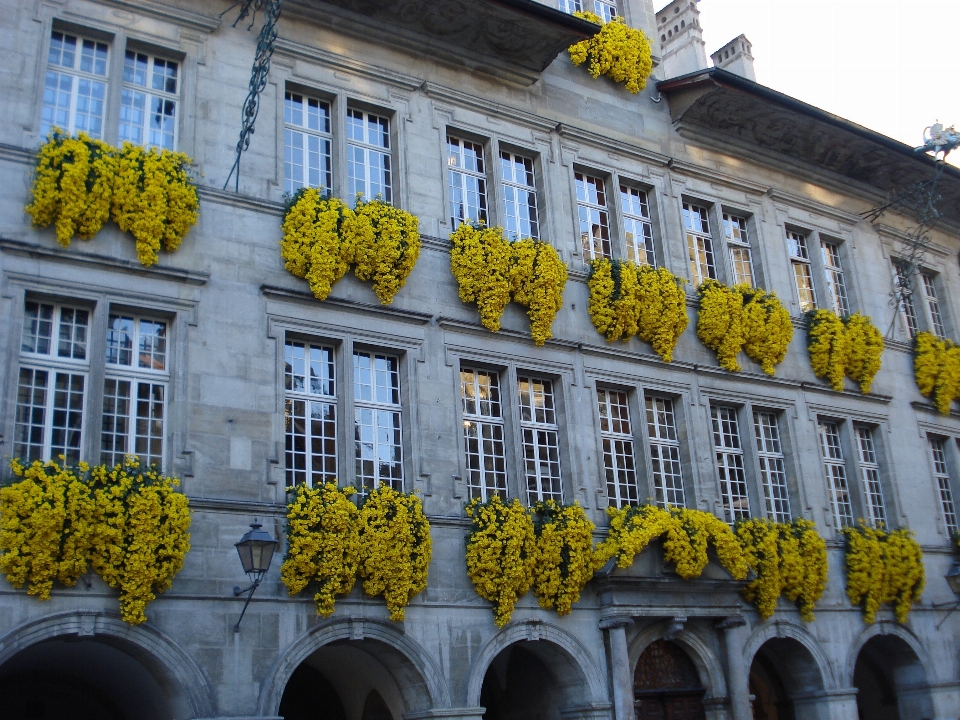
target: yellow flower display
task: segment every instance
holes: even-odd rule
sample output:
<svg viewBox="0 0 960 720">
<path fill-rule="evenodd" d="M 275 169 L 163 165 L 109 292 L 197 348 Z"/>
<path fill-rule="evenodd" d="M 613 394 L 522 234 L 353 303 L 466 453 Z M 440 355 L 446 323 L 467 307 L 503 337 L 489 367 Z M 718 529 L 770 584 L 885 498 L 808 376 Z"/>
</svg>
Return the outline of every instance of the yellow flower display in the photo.
<svg viewBox="0 0 960 720">
<path fill-rule="evenodd" d="M 684 280 L 675 276 L 668 269 L 634 265 L 633 263 L 601 259 L 592 261 L 588 285 L 589 293 L 588 312 L 597 331 L 605 336 L 608 342 L 619 340 L 627 341 L 634 335 L 653 346 L 654 351 L 666 362 L 671 362 L 673 349 L 688 323 L 683 286 Z"/>
<path fill-rule="evenodd" d="M 769 375 L 775 375 L 775 367 L 784 360 L 794 333 L 789 314 L 776 294 L 744 285 L 729 287 L 711 279 L 703 282 L 698 288 L 699 306 L 697 330 L 698 336 L 705 345 L 716 352 L 720 366 L 733 372 L 741 370 L 737 357 L 741 349 Z"/>
<path fill-rule="evenodd" d="M 338 488 L 334 482 L 312 488 L 300 484 L 291 489 L 295 496 L 288 504 L 287 521 L 287 553 L 281 568 L 281 579 L 291 595 L 298 594 L 312 582 L 316 582 L 317 590 L 314 596 L 318 615 L 326 617 L 334 612 L 336 596 L 348 594 L 355 584 L 361 553 L 358 518 L 359 512 L 348 496 L 356 492 L 353 487 Z"/>
<path fill-rule="evenodd" d="M 342 227 L 342 257 L 345 262 L 354 266 L 354 273 L 359 280 L 373 280 L 373 288 L 382 305 L 390 304 L 394 296 L 405 284 L 419 257 L 421 243 L 418 228 L 419 222 L 417 217 L 377 198 L 366 202 L 358 196 L 355 210 L 344 217 Z"/>
<path fill-rule="evenodd" d="M 579 504 L 563 505 L 550 500 L 536 504 L 532 510 L 537 546 L 537 560 L 533 573 L 533 588 L 540 606 L 545 609 L 555 608 L 559 616 L 569 614 L 573 604 L 579 600 L 582 589 L 591 578 L 595 568 L 592 533 L 595 527 Z"/>
<path fill-rule="evenodd" d="M 744 322 L 743 296 L 739 287 L 731 288 L 715 280 L 709 279 L 701 283 L 698 289 L 699 307 L 697 327 L 697 334 L 703 344 L 716 352 L 720 366 L 729 371 L 741 371 L 737 356 L 746 341 Z"/>
<path fill-rule="evenodd" d="M 650 542 L 664 535 L 664 559 L 675 564 L 677 573 L 684 579 L 698 578 L 708 563 L 708 544 L 712 544 L 723 567 L 736 579 L 745 579 L 749 570 L 736 536 L 727 524 L 713 515 L 703 511 L 672 507 L 666 510 L 649 504 L 608 510 L 611 520 L 608 537 L 597 547 L 596 562 L 598 566 L 616 557 L 617 567 L 630 567 L 636 554 L 642 552 Z"/>
<path fill-rule="evenodd" d="M 366 593 L 372 596 L 383 595 L 390 613 L 391 620 L 404 621 L 406 607 L 410 600 L 426 588 L 432 545 L 429 524 L 423 512 L 421 500 L 415 495 L 399 492 L 384 483 L 365 498 L 359 513 L 359 534 L 361 557 L 358 570 Z"/>
<path fill-rule="evenodd" d="M 572 45 L 568 49 L 573 65 L 578 66 L 589 60 L 588 71 L 594 79 L 603 74 L 618 83 L 623 83 L 628 91 L 635 94 L 644 88 L 652 70 L 651 48 L 648 40 L 642 31 L 627 26 L 623 19 L 619 16 L 606 23 L 596 14 L 588 12 L 574 12 L 575 16 L 602 26 L 599 32 L 591 38 Z"/>
<path fill-rule="evenodd" d="M 67 137 L 54 130 L 39 151 L 31 202 L 25 208 L 36 226 L 43 227 L 55 222 L 58 242 L 66 247 L 75 233 L 83 239 L 91 239 L 111 217 L 123 232 L 130 232 L 135 238 L 138 258 L 145 267 L 156 264 L 161 247 L 168 252 L 175 251 L 198 218 L 199 201 L 197 191 L 186 169 L 191 161 L 185 154 L 125 143 L 118 149 L 80 133 L 76 138 Z"/>
<path fill-rule="evenodd" d="M 789 313 L 775 293 L 756 288 L 743 287 L 740 292 L 743 297 L 744 349 L 748 357 L 760 365 L 763 372 L 771 376 L 775 374 L 775 367 L 784 360 L 794 332 Z"/>
<path fill-rule="evenodd" d="M 844 390 L 844 376 L 849 377 L 858 383 L 862 393 L 870 393 L 873 379 L 880 368 L 884 344 L 882 336 L 869 317 L 856 313 L 841 320 L 834 312 L 824 309 L 820 309 L 808 314 L 808 350 L 812 368 L 816 376 L 826 378 L 835 391 Z"/>
<path fill-rule="evenodd" d="M 930 332 L 919 332 L 914 341 L 914 367 L 916 383 L 921 394 L 932 399 L 934 404 L 940 413 L 949 414 L 952 402 L 960 396 L 960 347 L 948 339 L 940 340 Z"/>
<path fill-rule="evenodd" d="M 451 236 L 451 271 L 458 283 L 459 295 L 462 302 L 475 302 L 478 307 L 481 324 L 493 332 L 499 332 L 502 315 L 511 298 L 510 268 L 512 260 L 511 246 L 504 236 L 502 228 L 462 223 Z"/>
<path fill-rule="evenodd" d="M 738 523 L 736 530 L 747 563 L 756 576 L 743 590 L 744 597 L 756 606 L 762 619 L 766 619 L 773 615 L 778 598 L 783 594 L 796 603 L 805 622 L 814 621 L 814 606 L 825 590 L 828 570 L 826 544 L 811 521 L 798 519 L 790 523 L 778 523 L 763 519 L 751 519 Z"/>
<path fill-rule="evenodd" d="M 112 467 L 98 466 L 90 471 L 90 480 L 94 502 L 94 539 L 91 565 L 109 586 L 120 591 L 120 615 L 127 623 L 138 624 L 146 621 L 145 608 L 156 596 L 170 588 L 174 577 L 182 567 L 190 545 L 189 527 L 191 521 L 187 497 L 176 489 L 180 483 L 177 479 L 163 476 L 155 466 L 143 468 L 135 456 L 129 455 L 123 462 Z"/>
<path fill-rule="evenodd" d="M 69 467 L 52 462 L 42 463 L 38 461 L 26 467 L 15 461 L 11 465 L 14 476 L 22 479 L 0 490 L 0 572 L 4 572 L 9 583 L 17 589 L 27 583 L 29 594 L 44 600 L 49 599 L 54 580 L 71 587 L 87 570 L 93 539 L 93 501 L 89 486 Z"/>
<path fill-rule="evenodd" d="M 493 603 L 494 621 L 498 628 L 508 624 L 517 600 L 530 589 L 538 556 L 534 525 L 529 513 L 516 498 L 507 505 L 496 495 L 485 503 L 476 498 L 467 505 L 465 514 L 473 520 L 467 540 L 466 556 L 467 572 L 479 596 Z"/>
<path fill-rule="evenodd" d="M 46 227 L 54 223 L 58 242 L 66 248 L 75 234 L 87 241 L 95 236 L 110 217 L 111 203 L 117 164 L 111 147 L 102 141 L 93 139 L 81 131 L 75 139 L 62 134 L 55 128 L 38 152 L 30 203 L 25 208 L 36 227 Z"/>
<path fill-rule="evenodd" d="M 10 465 L 20 481 L 0 490 L 0 568 L 16 588 L 28 582 L 28 593 L 48 600 L 54 579 L 71 586 L 91 566 L 111 588 L 118 589 L 121 617 L 131 625 L 146 622 L 145 606 L 170 587 L 190 548 L 190 515 L 187 497 L 177 490 L 178 480 L 163 476 L 155 467 L 143 468 L 135 456 L 128 456 L 124 462 L 113 467 L 81 464 L 74 468 L 52 462 L 35 462 L 27 468 L 15 461 Z"/>
<path fill-rule="evenodd" d="M 281 254 L 287 270 L 296 276 L 307 280 L 315 297 L 322 301 L 328 297 L 332 287 L 353 265 L 355 277 L 365 281 L 372 280 L 374 291 L 382 305 L 390 304 L 398 291 L 404 286 L 418 259 L 421 247 L 418 218 L 379 199 L 365 201 L 358 195 L 356 209 L 351 209 L 339 199 L 326 197 L 316 189 L 299 189 L 288 202 L 282 225 Z"/>
<path fill-rule="evenodd" d="M 825 309 L 819 309 L 810 314 L 808 320 L 808 353 L 815 377 L 826 378 L 834 390 L 842 391 L 844 387 L 845 366 L 847 355 L 845 328 L 842 321 L 835 313 Z"/>
<path fill-rule="evenodd" d="M 857 527 L 843 529 L 847 541 L 846 558 L 847 580 L 847 594 L 852 606 L 862 606 L 864 619 L 867 624 L 873 623 L 877 611 L 883 603 L 893 603 L 896 620 L 905 624 L 912 605 L 919 602 L 925 583 L 925 572 L 921 548 L 908 529 L 900 529 L 890 532 L 869 527 L 862 520 Z"/>
<path fill-rule="evenodd" d="M 349 268 L 341 250 L 341 234 L 344 218 L 353 213 L 340 199 L 323 197 L 319 191 L 313 188 L 300 188 L 288 204 L 282 226 L 281 255 L 287 270 L 297 277 L 307 279 L 311 290 L 317 299 L 324 300 L 329 296 L 332 286 L 344 276 Z"/>
<path fill-rule="evenodd" d="M 464 223 L 451 236 L 451 271 L 458 283 L 460 297 L 463 302 L 477 302 L 482 325 L 495 332 L 500 331 L 500 317 L 510 300 L 528 308 L 527 314 L 531 323 L 531 336 L 537 346 L 542 346 L 552 335 L 552 324 L 562 305 L 563 293 L 568 275 L 566 267 L 556 250 L 547 243 L 532 238 L 507 242 L 500 227 L 487 228 L 481 225 Z"/>
</svg>

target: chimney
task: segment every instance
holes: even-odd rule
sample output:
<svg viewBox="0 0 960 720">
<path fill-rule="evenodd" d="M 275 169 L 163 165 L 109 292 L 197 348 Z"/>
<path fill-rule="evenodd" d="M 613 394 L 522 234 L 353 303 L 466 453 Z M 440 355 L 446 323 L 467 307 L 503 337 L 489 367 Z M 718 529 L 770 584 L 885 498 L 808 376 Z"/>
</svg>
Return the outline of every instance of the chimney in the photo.
<svg viewBox="0 0 960 720">
<path fill-rule="evenodd" d="M 741 34 L 710 56 L 714 66 L 746 78 L 755 82 L 755 77 L 751 44 L 745 35 Z"/>
<path fill-rule="evenodd" d="M 697 5 L 698 0 L 674 0 L 656 13 L 657 23 L 657 32 L 660 38 L 662 53 L 661 67 L 667 79 L 706 69 L 707 63 Z"/>
</svg>

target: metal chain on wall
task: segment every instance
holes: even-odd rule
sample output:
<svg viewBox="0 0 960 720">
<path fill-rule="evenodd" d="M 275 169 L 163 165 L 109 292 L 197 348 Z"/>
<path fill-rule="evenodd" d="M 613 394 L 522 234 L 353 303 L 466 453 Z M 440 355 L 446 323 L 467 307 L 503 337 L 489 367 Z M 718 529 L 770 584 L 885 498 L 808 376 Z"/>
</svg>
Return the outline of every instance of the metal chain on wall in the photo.
<svg viewBox="0 0 960 720">
<path fill-rule="evenodd" d="M 242 112 L 242 124 L 239 138 L 236 148 L 236 157 L 224 186 L 225 190 L 233 177 L 235 181 L 235 192 L 239 192 L 240 164 L 242 153 L 249 148 L 259 110 L 260 95 L 266 86 L 272 57 L 278 33 L 277 26 L 284 0 L 242 0 L 240 12 L 233 26 L 250 15 L 251 20 L 248 30 L 254 26 L 257 12 L 263 12 L 263 23 L 258 38 L 256 52 L 252 68 L 248 94 L 244 102 Z M 235 5 L 226 11 L 232 10 Z"/>
</svg>

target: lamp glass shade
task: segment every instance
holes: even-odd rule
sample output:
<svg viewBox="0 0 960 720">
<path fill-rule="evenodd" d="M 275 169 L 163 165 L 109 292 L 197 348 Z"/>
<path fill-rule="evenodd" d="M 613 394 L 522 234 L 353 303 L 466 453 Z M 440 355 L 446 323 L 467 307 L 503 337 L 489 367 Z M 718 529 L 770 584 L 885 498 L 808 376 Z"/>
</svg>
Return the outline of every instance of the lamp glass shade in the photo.
<svg viewBox="0 0 960 720">
<path fill-rule="evenodd" d="M 953 593 L 960 595 L 960 561 L 954 561 L 954 562 L 944 577 Z"/>
<path fill-rule="evenodd" d="M 237 550 L 245 573 L 260 578 L 266 573 L 269 568 L 275 550 L 278 543 L 268 532 L 261 530 L 261 525 L 253 522 L 250 529 L 235 546 Z"/>
</svg>

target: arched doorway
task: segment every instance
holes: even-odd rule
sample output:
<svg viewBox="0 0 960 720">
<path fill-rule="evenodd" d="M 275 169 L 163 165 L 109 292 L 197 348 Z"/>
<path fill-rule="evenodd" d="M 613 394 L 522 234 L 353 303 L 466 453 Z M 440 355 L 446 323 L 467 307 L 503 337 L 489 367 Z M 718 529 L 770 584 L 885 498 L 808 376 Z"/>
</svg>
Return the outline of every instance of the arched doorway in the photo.
<svg viewBox="0 0 960 720">
<path fill-rule="evenodd" d="M 286 720 L 347 720 L 346 714 L 338 693 L 328 679 L 319 671 L 307 663 L 303 663 L 295 670 L 287 684 L 281 699 L 279 714 Z"/>
<path fill-rule="evenodd" d="M 860 720 L 910 720 L 934 716 L 932 698 L 924 688 L 927 683 L 927 677 L 919 658 L 913 648 L 903 639 L 894 635 L 876 635 L 868 640 L 859 651 L 854 668 L 854 685 L 857 689 L 857 706 Z"/>
<path fill-rule="evenodd" d="M 703 701 L 705 690 L 695 664 L 681 647 L 672 641 L 660 639 L 654 641 L 643 650 L 637 663 L 634 678 L 634 699 L 637 720 L 704 720 L 705 716 Z"/>
<path fill-rule="evenodd" d="M 818 662 L 806 645 L 795 637 L 773 637 L 765 641 L 755 653 L 751 662 L 749 680 L 750 693 L 754 696 L 753 707 L 753 720 L 793 720 L 796 716 L 795 702 L 801 701 L 811 708 L 813 713 L 819 712 L 817 695 L 825 686 Z"/>
<path fill-rule="evenodd" d="M 0 696 L 3 706 L 3 717 L 10 720 L 181 720 L 193 717 L 193 713 L 174 687 L 170 686 L 130 653 L 132 649 L 125 643 L 116 640 L 84 639 L 74 636 L 49 639 L 29 646 L 17 653 L 0 667 Z"/>
<path fill-rule="evenodd" d="M 752 707 L 754 720 L 796 720 L 792 701 L 787 693 L 785 686 L 773 662 L 764 652 L 758 652 L 751 665 L 749 677 L 749 692 L 753 696 Z"/>
</svg>

